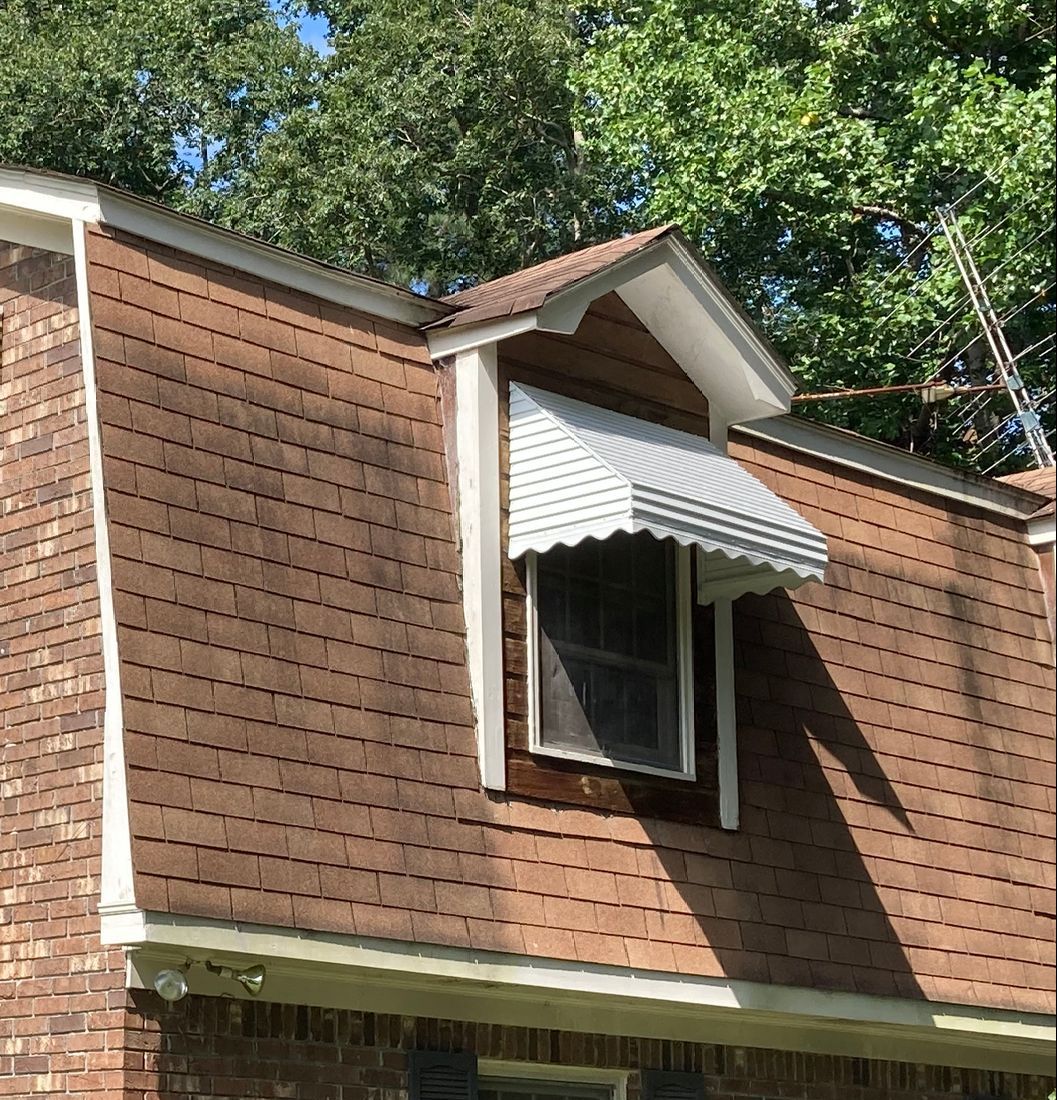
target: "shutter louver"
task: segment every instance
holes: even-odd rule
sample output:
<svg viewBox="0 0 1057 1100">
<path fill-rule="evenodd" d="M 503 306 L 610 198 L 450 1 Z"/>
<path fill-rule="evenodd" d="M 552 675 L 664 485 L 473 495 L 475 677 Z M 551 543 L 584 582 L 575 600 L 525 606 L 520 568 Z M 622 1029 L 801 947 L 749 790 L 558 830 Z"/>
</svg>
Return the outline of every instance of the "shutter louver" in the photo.
<svg viewBox="0 0 1057 1100">
<path fill-rule="evenodd" d="M 416 1051 L 409 1054 L 409 1100 L 478 1100 L 477 1063 L 476 1056 L 469 1053 L 445 1053 L 422 1051 Z"/>
<path fill-rule="evenodd" d="M 668 1071 L 645 1071 L 642 1076 L 643 1100 L 705 1100 L 704 1081 L 700 1074 Z"/>
</svg>

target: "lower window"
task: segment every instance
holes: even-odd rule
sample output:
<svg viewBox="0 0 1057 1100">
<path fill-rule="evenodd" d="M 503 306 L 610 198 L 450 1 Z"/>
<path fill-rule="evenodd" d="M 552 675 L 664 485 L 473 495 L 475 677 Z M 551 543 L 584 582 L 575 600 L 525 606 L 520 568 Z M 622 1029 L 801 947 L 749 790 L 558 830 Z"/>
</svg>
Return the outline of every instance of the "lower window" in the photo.
<svg viewBox="0 0 1057 1100">
<path fill-rule="evenodd" d="M 646 533 L 619 533 L 605 540 L 586 539 L 573 547 L 559 546 L 543 554 L 529 554 L 527 564 L 530 679 L 530 747 L 534 752 L 656 774 L 694 779 L 690 550 Z"/>
<path fill-rule="evenodd" d="M 479 1100 L 554 1100 L 558 1097 L 568 1100 L 614 1100 L 614 1089 L 610 1086 L 543 1080 L 522 1080 L 502 1078 L 482 1078 L 480 1082 Z"/>
</svg>

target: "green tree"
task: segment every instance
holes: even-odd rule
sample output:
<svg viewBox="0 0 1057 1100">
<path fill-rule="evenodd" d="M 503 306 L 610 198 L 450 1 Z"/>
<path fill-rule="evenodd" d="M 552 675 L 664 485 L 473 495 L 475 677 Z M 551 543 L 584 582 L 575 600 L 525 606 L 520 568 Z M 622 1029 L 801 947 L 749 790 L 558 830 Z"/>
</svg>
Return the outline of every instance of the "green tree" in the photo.
<svg viewBox="0 0 1057 1100">
<path fill-rule="evenodd" d="M 261 137 L 275 128 L 288 111 L 307 96 L 313 53 L 300 44 L 295 26 L 281 20 L 264 0 L 12 0 L 0 5 L 0 105 L 0 160 L 90 176 L 210 217 L 219 214 L 232 180 L 250 170 Z"/>
<path fill-rule="evenodd" d="M 262 145 L 259 162 L 232 195 L 229 217 L 281 244 L 437 293 L 498 275 L 617 232 L 620 221 L 613 182 L 586 160 L 571 120 L 574 104 L 568 76 L 581 54 L 587 29 L 557 0 L 371 0 L 320 0 L 317 9 L 331 22 L 333 53 L 322 61 L 315 101 L 292 113 Z"/>
<path fill-rule="evenodd" d="M 958 201 L 957 212 L 1000 315 L 1029 302 L 1007 325 L 1016 352 L 1053 333 L 1054 79 L 1052 8 L 1009 0 L 868 0 L 860 4 L 788 0 L 656 0 L 630 6 L 597 33 L 576 78 L 590 153 L 621 168 L 634 179 L 637 222 L 679 221 L 790 359 L 805 391 L 921 382 L 938 371 L 953 383 L 984 382 L 990 371 L 982 339 L 961 350 L 979 330 L 942 234 L 934 234 L 936 207 Z M 915 396 L 801 405 L 801 410 L 877 437 L 986 467 L 1008 448 L 1008 439 L 977 457 L 975 440 L 1009 412 L 1004 396 L 974 416 L 970 398 L 958 398 L 932 417 Z M 1037 391 L 1051 388 L 1052 356 L 1035 351 L 1022 360 L 1023 374 Z"/>
</svg>

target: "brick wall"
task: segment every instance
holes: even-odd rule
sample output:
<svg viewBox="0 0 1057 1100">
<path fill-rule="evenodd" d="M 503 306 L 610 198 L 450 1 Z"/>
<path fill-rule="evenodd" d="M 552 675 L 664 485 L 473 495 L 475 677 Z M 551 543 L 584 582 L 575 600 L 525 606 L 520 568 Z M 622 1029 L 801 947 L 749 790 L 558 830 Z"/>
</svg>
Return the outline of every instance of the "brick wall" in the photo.
<svg viewBox="0 0 1057 1100">
<path fill-rule="evenodd" d="M 124 996 L 121 958 L 99 948 L 95 910 L 99 880 L 103 686 L 86 427 L 72 258 L 0 242 L 0 729 L 3 741 L 0 837 L 0 1096 L 95 1093 L 118 1087 L 103 1074 L 121 1064 L 122 1053 L 111 1029 Z"/>
<path fill-rule="evenodd" d="M 832 563 L 826 585 L 737 602 L 743 816 L 737 833 L 478 790 L 438 384 L 419 337 L 131 239 L 92 233 L 90 256 L 126 712 L 137 900 L 144 908 L 634 967 L 1044 1011 L 1053 1009 L 1053 825 L 1047 785 L 1053 762 L 1053 666 L 1037 566 L 1016 524 L 963 505 L 894 491 L 890 483 L 742 441 L 736 454 L 829 535 Z"/>
<path fill-rule="evenodd" d="M 132 1045 L 139 1053 L 130 1058 L 129 1082 L 153 1095 L 155 1090 L 170 1100 L 188 1096 L 200 1100 L 295 1097 L 299 1100 L 406 1100 L 407 1052 L 414 1049 L 471 1051 L 480 1058 L 629 1071 L 628 1100 L 639 1100 L 639 1070 L 664 1069 L 703 1073 L 710 1100 L 1045 1100 L 1054 1081 L 1026 1075 L 667 1041 L 524 1028 L 196 997 L 164 1009 L 153 994 L 141 993 L 127 1022 L 138 1034 Z"/>
</svg>

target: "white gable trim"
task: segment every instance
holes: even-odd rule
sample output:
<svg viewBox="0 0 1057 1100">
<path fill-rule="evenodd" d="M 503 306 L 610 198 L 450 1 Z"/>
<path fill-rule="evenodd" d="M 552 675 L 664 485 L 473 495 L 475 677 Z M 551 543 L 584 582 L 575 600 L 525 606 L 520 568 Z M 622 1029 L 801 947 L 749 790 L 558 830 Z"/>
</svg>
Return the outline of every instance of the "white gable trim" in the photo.
<svg viewBox="0 0 1057 1100">
<path fill-rule="evenodd" d="M 575 333 L 592 302 L 614 290 L 704 394 L 721 411 L 725 423 L 738 423 L 788 412 L 796 381 L 721 285 L 675 234 L 661 239 L 554 294 L 539 308 L 512 316 L 468 325 L 434 329 L 427 333 L 431 355 L 436 359 L 534 330 L 566 334 Z"/>
<path fill-rule="evenodd" d="M 267 969 L 264 996 L 270 1001 L 536 1027 L 543 1018 L 552 1029 L 725 1044 L 1043 1074 L 1052 1072 L 1055 1043 L 1054 1017 L 1039 1014 L 686 975 L 501 953 L 144 912 L 102 918 L 102 943 L 131 948 L 126 982 L 129 988 L 150 988 L 157 970 L 208 959 L 236 965 L 263 963 Z M 245 997 L 242 990 L 194 965 L 187 973 L 193 993 Z"/>
</svg>

